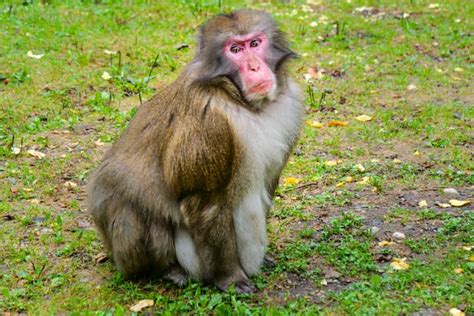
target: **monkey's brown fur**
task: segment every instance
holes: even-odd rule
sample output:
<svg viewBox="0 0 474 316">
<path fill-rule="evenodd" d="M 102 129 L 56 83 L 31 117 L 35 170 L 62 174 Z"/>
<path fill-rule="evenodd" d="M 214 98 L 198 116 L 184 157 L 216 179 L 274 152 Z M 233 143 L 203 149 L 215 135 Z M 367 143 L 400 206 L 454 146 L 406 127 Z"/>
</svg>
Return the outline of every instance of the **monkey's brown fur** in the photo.
<svg viewBox="0 0 474 316">
<path fill-rule="evenodd" d="M 283 36 L 274 26 L 268 15 L 258 11 L 242 10 L 231 14 L 218 16 L 202 27 L 199 40 L 200 46 L 195 60 L 187 66 L 179 78 L 173 83 L 140 107 L 124 133 L 106 154 L 101 164 L 92 175 L 89 186 L 89 209 L 96 225 L 119 270 L 129 278 L 149 273 L 166 275 L 180 285 L 186 281 L 187 276 L 178 263 L 175 247 L 176 230 L 182 228 L 189 232 L 201 263 L 201 280 L 213 282 L 223 289 L 234 283 L 238 291 L 250 292 L 252 287 L 240 262 L 233 217 L 233 213 L 246 193 L 249 182 L 244 164 L 245 146 L 236 134 L 236 127 L 222 110 L 222 106 L 240 107 L 257 115 L 260 110 L 246 100 L 236 78 L 226 72 L 227 66 L 218 61 L 220 43 L 216 37 L 232 33 L 243 34 L 253 27 L 265 26 L 272 33 L 276 58 L 269 61 L 277 77 L 279 91 L 283 93 L 288 89 L 284 61 L 293 54 L 288 48 Z M 270 195 L 274 192 L 284 160 L 275 175 L 265 181 Z M 296 139 L 296 134 L 288 139 L 285 162 Z"/>
</svg>

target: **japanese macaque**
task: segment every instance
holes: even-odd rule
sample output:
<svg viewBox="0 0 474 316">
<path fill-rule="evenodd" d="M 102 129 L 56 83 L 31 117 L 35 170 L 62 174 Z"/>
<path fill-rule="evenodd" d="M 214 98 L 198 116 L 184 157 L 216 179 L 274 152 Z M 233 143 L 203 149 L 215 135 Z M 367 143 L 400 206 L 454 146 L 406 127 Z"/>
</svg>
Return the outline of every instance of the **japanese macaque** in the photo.
<svg viewBox="0 0 474 316">
<path fill-rule="evenodd" d="M 259 272 L 264 261 L 267 242 L 266 231 L 266 218 L 281 172 L 298 137 L 304 111 L 301 91 L 287 73 L 287 62 L 296 55 L 289 48 L 284 36 L 268 13 L 252 10 L 240 10 L 212 18 L 200 28 L 196 57 L 185 67 L 179 78 L 140 107 L 124 133 L 106 154 L 102 162 L 93 174 L 89 184 L 89 209 L 106 246 L 111 252 L 117 268 L 127 277 L 150 275 L 162 276 L 182 286 L 190 279 L 213 283 L 223 291 L 233 284 L 237 292 L 254 292 L 254 287 L 248 277 Z"/>
</svg>

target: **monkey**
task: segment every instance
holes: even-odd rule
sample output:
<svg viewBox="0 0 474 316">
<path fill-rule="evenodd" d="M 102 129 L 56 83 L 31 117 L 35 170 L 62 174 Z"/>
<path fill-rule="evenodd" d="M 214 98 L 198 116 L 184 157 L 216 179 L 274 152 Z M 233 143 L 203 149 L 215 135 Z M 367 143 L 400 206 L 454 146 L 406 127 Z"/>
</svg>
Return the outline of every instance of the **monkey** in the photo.
<svg viewBox="0 0 474 316">
<path fill-rule="evenodd" d="M 238 293 L 251 293 L 256 290 L 249 278 L 259 272 L 266 259 L 265 253 L 267 245 L 266 225 L 267 217 L 281 173 L 299 136 L 304 113 L 302 91 L 288 73 L 288 62 L 297 56 L 290 48 L 285 36 L 267 12 L 249 9 L 242 9 L 230 13 L 217 15 L 201 26 L 198 32 L 196 54 L 176 80 L 140 106 L 124 132 L 106 153 L 102 161 L 92 174 L 88 186 L 88 209 L 106 248 L 111 252 L 116 267 L 127 279 L 147 275 L 156 275 L 183 286 L 191 279 L 214 285 L 225 292 L 232 284 Z"/>
</svg>

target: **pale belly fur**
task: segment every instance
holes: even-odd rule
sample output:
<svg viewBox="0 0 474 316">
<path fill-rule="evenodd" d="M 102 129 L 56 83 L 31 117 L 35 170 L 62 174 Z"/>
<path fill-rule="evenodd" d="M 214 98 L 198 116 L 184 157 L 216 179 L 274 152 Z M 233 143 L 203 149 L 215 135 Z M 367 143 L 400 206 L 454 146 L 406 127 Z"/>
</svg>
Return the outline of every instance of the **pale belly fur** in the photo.
<svg viewBox="0 0 474 316">
<path fill-rule="evenodd" d="M 258 273 L 263 262 L 267 244 L 266 223 L 267 212 L 271 204 L 271 197 L 268 191 L 268 182 L 278 176 L 284 164 L 288 150 L 298 136 L 303 114 L 303 109 L 300 89 L 290 80 L 288 93 L 278 96 L 278 100 L 268 105 L 265 109 L 256 114 L 242 108 L 238 108 L 233 105 L 225 106 L 224 110 L 235 131 L 238 136 L 246 154 L 244 158 L 244 169 L 246 174 L 248 186 L 242 199 L 235 211 L 233 216 L 240 261 L 242 267 L 249 276 Z M 202 270 L 200 261 L 189 233 L 181 229 L 175 232 L 175 243 L 177 258 L 182 267 L 195 279 L 200 279 Z"/>
</svg>

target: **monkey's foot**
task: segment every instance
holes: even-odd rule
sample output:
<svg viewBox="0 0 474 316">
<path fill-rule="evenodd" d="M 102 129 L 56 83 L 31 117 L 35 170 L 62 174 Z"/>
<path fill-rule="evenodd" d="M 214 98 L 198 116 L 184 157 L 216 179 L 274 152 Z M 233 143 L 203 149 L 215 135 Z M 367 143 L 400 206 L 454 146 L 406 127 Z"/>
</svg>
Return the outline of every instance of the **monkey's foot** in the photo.
<svg viewBox="0 0 474 316">
<path fill-rule="evenodd" d="M 221 290 L 224 291 L 228 291 L 229 287 L 233 284 L 236 292 L 240 294 L 244 293 L 248 293 L 247 294 L 256 292 L 256 289 L 252 283 L 242 271 L 241 273 L 237 273 L 237 276 L 233 275 L 223 280 L 216 282 L 216 286 Z"/>
<path fill-rule="evenodd" d="M 267 255 L 265 255 L 264 258 L 263 265 L 268 268 L 274 268 L 276 266 L 276 262 L 271 256 Z"/>
<path fill-rule="evenodd" d="M 169 268 L 167 272 L 163 274 L 163 279 L 169 280 L 175 284 L 179 287 L 183 287 L 187 284 L 188 280 L 188 276 L 182 267 L 178 265 L 172 266 L 174 267 Z"/>
</svg>

